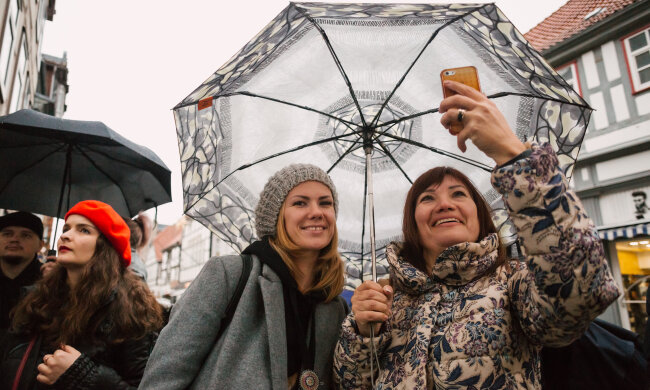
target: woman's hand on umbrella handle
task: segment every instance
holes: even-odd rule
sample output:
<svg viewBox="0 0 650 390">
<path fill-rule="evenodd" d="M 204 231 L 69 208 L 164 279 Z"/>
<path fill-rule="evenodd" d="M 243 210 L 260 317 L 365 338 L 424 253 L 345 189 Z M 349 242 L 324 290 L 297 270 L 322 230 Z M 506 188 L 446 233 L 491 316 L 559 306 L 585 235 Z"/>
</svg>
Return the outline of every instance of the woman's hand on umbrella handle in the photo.
<svg viewBox="0 0 650 390">
<path fill-rule="evenodd" d="M 43 363 L 39 364 L 37 367 L 39 373 L 36 378 L 39 382 L 49 385 L 54 384 L 59 378 L 76 360 L 81 354 L 78 350 L 70 346 L 62 345 L 60 349 L 56 350 L 53 354 L 46 354 L 43 359 Z"/>
<path fill-rule="evenodd" d="M 500 165 L 504 164 L 524 151 L 526 147 L 517 137 L 510 128 L 504 116 L 493 102 L 480 92 L 463 84 L 451 81 L 445 81 L 445 86 L 458 93 L 444 99 L 439 106 L 439 112 L 443 114 L 441 120 L 442 125 L 449 130 L 451 134 L 456 136 L 459 149 L 464 153 L 466 150 L 466 140 L 471 140 L 475 146 Z"/>
<path fill-rule="evenodd" d="M 393 289 L 388 283 L 388 279 L 384 279 L 377 282 L 367 281 L 356 288 L 351 300 L 353 313 L 354 313 L 356 324 L 360 334 L 365 337 L 370 336 L 370 329 L 373 328 L 375 335 L 379 332 L 382 323 L 390 317 L 393 298 Z"/>
</svg>

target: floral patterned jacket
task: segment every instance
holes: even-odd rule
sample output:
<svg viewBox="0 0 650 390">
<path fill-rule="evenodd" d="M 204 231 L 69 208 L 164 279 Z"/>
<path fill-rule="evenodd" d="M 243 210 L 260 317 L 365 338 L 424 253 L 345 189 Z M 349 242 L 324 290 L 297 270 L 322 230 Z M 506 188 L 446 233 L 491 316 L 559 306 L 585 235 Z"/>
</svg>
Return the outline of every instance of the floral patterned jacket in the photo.
<svg viewBox="0 0 650 390">
<path fill-rule="evenodd" d="M 499 244 L 497 235 L 493 234 L 476 243 L 465 242 L 448 248 L 438 257 L 432 276 L 427 276 L 399 256 L 401 245 L 393 243 L 386 249 L 395 293 L 391 316 L 375 339 L 380 369 L 374 364 L 374 377 L 377 389 L 540 389 L 540 350 L 542 345 L 555 346 L 566 345 L 581 335 L 591 321 L 620 295 L 604 257 L 603 248 L 592 223 L 575 194 L 567 188 L 566 178 L 558 167 L 557 158 L 549 145 L 533 145 L 531 155 L 492 172 L 492 184 L 503 196 L 524 248 L 525 261 L 503 264 L 494 270 Z M 341 337 L 335 351 L 335 377 L 340 388 L 371 388 L 370 339 L 358 335 L 353 313 L 344 321 Z"/>
</svg>

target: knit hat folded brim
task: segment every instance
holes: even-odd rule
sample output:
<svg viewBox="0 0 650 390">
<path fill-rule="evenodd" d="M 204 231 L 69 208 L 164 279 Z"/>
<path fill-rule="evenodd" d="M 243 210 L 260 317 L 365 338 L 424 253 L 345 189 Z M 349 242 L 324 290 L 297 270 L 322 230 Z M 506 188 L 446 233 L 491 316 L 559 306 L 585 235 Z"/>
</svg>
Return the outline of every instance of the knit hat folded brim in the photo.
<svg viewBox="0 0 650 390">
<path fill-rule="evenodd" d="M 327 186 L 331 191 L 334 202 L 335 212 L 338 213 L 338 198 L 335 186 L 328 174 L 317 166 L 309 164 L 292 164 L 277 172 L 269 179 L 264 188 L 260 194 L 260 198 L 255 210 L 256 219 L 255 224 L 257 234 L 260 239 L 266 236 L 275 236 L 277 232 L 276 227 L 280 210 L 284 201 L 288 194 L 293 188 L 302 183 L 308 181 L 317 181 Z"/>
</svg>

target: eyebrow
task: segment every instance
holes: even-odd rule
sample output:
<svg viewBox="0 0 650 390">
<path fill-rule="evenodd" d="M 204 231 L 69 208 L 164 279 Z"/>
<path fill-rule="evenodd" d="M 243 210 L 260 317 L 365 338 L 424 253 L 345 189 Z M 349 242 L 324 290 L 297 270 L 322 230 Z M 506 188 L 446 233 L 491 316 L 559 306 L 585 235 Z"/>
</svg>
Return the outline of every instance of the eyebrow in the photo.
<svg viewBox="0 0 650 390">
<path fill-rule="evenodd" d="M 32 230 L 28 228 L 25 228 L 19 227 L 10 226 L 0 230 L 0 233 L 6 232 L 10 232 L 15 233 L 13 232 L 22 233 L 27 233 L 37 235 Z"/>
<path fill-rule="evenodd" d="M 303 195 L 293 195 L 292 197 L 296 198 L 305 199 L 310 199 L 310 197 Z M 330 195 L 326 195 L 318 197 L 319 200 L 328 199 L 332 199 L 334 198 Z"/>
<path fill-rule="evenodd" d="M 97 228 L 92 225 L 87 224 L 83 223 L 79 223 L 74 225 L 76 227 L 83 227 L 92 229 L 97 230 L 98 230 Z M 63 225 L 65 226 L 64 227 L 68 226 L 70 229 L 71 225 L 67 223 Z"/>
<path fill-rule="evenodd" d="M 461 184 L 456 184 L 458 185 L 453 185 L 448 187 L 447 189 L 450 190 L 458 188 L 461 188 L 467 190 L 467 187 Z M 422 193 L 434 193 L 439 187 L 439 186 L 431 190 L 428 186 Z"/>
</svg>

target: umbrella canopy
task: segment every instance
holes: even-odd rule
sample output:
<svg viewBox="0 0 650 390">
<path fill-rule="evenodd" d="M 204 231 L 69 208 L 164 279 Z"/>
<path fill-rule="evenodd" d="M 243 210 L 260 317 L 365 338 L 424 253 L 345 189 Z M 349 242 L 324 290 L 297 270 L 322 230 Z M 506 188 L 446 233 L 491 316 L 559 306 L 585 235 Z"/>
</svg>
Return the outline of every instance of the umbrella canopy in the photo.
<svg viewBox="0 0 650 390">
<path fill-rule="evenodd" d="M 143 210 L 171 201 L 171 173 L 159 157 L 149 149 L 131 142 L 100 122 L 61 119 L 32 110 L 25 109 L 0 118 L 0 207 L 59 217 L 63 217 L 68 208 L 81 200 L 94 199 L 109 203 L 120 215 L 131 217 Z"/>
<path fill-rule="evenodd" d="M 365 195 L 371 182 L 374 188 L 376 246 L 380 253 L 389 241 L 400 239 L 403 202 L 410 184 L 423 172 L 440 164 L 457 168 L 469 176 L 493 207 L 494 217 L 506 242 L 514 242 L 515 233 L 499 196 L 489 183 L 493 162 L 471 144 L 466 153 L 459 152 L 456 141 L 439 122 L 438 105 L 443 98 L 440 77 L 441 70 L 469 65 L 477 67 L 483 92 L 496 103 L 520 139 L 550 142 L 558 153 L 562 168 L 570 175 L 592 110 L 528 43 L 494 4 L 350 4 L 292 3 L 234 57 L 174 108 L 181 157 L 185 212 L 239 250 L 254 238 L 254 208 L 264 183 L 272 173 L 292 162 L 314 163 L 329 172 L 339 191 L 340 203 L 338 222 L 340 251 L 347 259 L 348 286 L 353 287 L 370 274 L 370 227 Z M 367 165 L 364 148 L 373 152 Z M 367 170 L 374 172 L 369 184 Z"/>
</svg>

